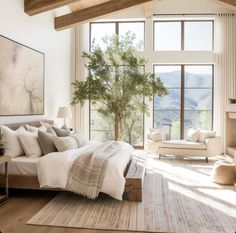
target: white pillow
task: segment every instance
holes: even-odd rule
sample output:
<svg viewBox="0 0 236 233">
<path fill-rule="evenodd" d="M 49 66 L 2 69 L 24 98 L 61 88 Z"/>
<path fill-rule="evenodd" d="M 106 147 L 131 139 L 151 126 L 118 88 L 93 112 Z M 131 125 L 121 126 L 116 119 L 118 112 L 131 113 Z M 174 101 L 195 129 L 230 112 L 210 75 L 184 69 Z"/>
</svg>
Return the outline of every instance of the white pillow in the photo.
<svg viewBox="0 0 236 233">
<path fill-rule="evenodd" d="M 76 140 L 78 147 L 80 147 L 86 144 L 87 142 L 87 141 L 83 133 L 79 131 L 76 131 L 76 132 L 72 134 L 72 137 Z"/>
<path fill-rule="evenodd" d="M 39 144 L 38 137 L 33 133 L 31 133 L 26 131 L 24 132 L 20 132 L 18 135 L 24 151 L 27 156 L 30 157 L 34 157 L 34 158 L 42 156 L 43 153 L 42 152 L 41 148 Z"/>
<path fill-rule="evenodd" d="M 151 140 L 156 142 L 157 141 L 162 141 L 163 139 L 161 132 L 158 130 L 157 130 L 151 133 Z"/>
<path fill-rule="evenodd" d="M 16 130 L 13 130 L 9 128 L 6 126 L 1 126 L 1 131 L 3 135 L 4 139 L 5 155 L 8 155 L 12 157 L 16 157 L 24 154 L 23 148 L 22 147 L 18 136 L 18 132 L 24 132 L 25 130 L 23 126 L 22 126 Z"/>
<path fill-rule="evenodd" d="M 199 142 L 205 142 L 207 138 L 212 138 L 216 137 L 216 132 L 214 131 L 201 130 L 199 131 L 200 133 L 199 138 Z"/>
<path fill-rule="evenodd" d="M 68 137 L 58 137 L 54 139 L 54 143 L 56 147 L 59 152 L 63 152 L 67 150 L 72 149 L 78 148 L 78 146 L 77 142 L 75 138 L 71 136 L 66 136 Z"/>
<path fill-rule="evenodd" d="M 200 133 L 199 128 L 198 130 L 190 129 L 189 129 L 187 133 L 186 140 L 189 141 L 194 142 L 198 142 Z"/>
</svg>

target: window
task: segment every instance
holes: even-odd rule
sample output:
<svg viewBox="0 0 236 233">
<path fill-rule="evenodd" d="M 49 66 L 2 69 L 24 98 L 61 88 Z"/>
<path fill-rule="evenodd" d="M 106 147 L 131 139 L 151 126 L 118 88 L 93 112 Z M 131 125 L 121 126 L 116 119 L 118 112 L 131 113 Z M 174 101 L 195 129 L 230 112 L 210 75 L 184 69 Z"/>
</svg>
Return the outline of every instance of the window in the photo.
<svg viewBox="0 0 236 233">
<path fill-rule="evenodd" d="M 213 65 L 180 65 L 176 66 L 168 65 L 154 65 L 154 72 L 160 77 L 164 84 L 168 89 L 169 95 L 162 97 L 155 96 L 154 101 L 154 128 L 163 128 L 168 139 L 178 139 L 186 137 L 187 128 L 195 128 L 212 129 L 213 103 Z"/>
<path fill-rule="evenodd" d="M 95 45 L 99 45 L 102 49 L 106 50 L 106 45 L 102 42 L 102 38 L 105 36 L 109 37 L 116 33 L 120 38 L 130 31 L 132 35 L 135 34 L 135 38 L 133 41 L 133 45 L 140 51 L 144 51 L 144 32 L 145 28 L 144 26 L 144 22 L 133 22 L 108 22 L 90 23 L 90 49 L 93 41 L 94 41 Z M 99 107 L 91 103 L 90 106 L 90 139 L 101 141 L 112 140 L 114 139 L 114 127 L 115 125 L 113 116 L 103 118 L 97 110 Z M 143 135 L 144 129 L 144 118 L 143 114 L 139 114 L 135 113 L 131 117 L 125 121 L 125 130 L 124 141 L 131 142 L 131 144 L 137 147 L 143 147 L 143 143 L 144 139 Z M 134 105 L 138 101 L 144 101 L 141 99 L 139 100 L 134 100 Z"/>
<path fill-rule="evenodd" d="M 99 22 L 91 23 L 90 26 L 90 48 L 91 48 L 93 41 L 95 45 L 99 45 L 101 48 L 105 50 L 106 46 L 102 40 L 105 36 L 111 37 L 112 35 L 116 34 L 120 37 L 124 36 L 127 32 L 131 32 L 131 34 L 135 34 L 135 38 L 133 42 L 133 45 L 140 51 L 144 51 L 144 35 L 145 25 L 143 21 L 141 22 L 131 21 L 133 22 Z"/>
<path fill-rule="evenodd" d="M 116 32 L 116 27 L 115 23 L 92 23 L 90 26 L 91 33 L 90 42 L 90 48 L 92 47 L 92 43 L 94 43 L 94 45 L 99 45 L 101 49 L 105 50 L 106 49 L 106 45 L 103 41 L 102 38 L 104 38 L 106 36 L 110 37 L 114 35 Z"/>
<path fill-rule="evenodd" d="M 155 51 L 166 50 L 181 50 L 181 22 L 163 22 L 159 21 L 154 23 L 154 39 L 155 37 L 154 44 L 154 49 Z"/>
<path fill-rule="evenodd" d="M 213 51 L 213 21 L 194 21 L 180 20 L 178 21 L 154 21 L 154 51 L 167 51 L 169 50 L 174 51 L 179 51 L 183 50 L 188 51 Z"/>
<path fill-rule="evenodd" d="M 213 23 L 212 21 L 198 22 L 192 21 L 194 22 L 185 22 L 184 25 L 184 50 L 200 50 L 205 51 L 209 50 L 209 51 L 213 50 Z"/>
</svg>

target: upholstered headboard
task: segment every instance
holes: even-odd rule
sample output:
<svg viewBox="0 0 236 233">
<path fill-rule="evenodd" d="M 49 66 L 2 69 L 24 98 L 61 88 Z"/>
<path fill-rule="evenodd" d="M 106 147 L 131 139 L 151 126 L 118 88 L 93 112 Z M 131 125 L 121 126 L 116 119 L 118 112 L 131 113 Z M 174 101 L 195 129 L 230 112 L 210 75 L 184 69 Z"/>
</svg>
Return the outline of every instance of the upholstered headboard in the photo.
<svg viewBox="0 0 236 233">
<path fill-rule="evenodd" d="M 5 126 L 6 126 L 14 130 L 15 130 L 21 126 L 23 125 L 27 125 L 25 124 L 37 127 L 40 127 L 41 126 L 40 122 L 41 121 L 35 121 L 33 122 L 25 122 L 19 123 L 9 124 L 5 124 Z M 54 121 L 52 120 L 42 120 L 41 122 L 44 122 L 49 124 L 52 125 L 54 124 Z"/>
</svg>

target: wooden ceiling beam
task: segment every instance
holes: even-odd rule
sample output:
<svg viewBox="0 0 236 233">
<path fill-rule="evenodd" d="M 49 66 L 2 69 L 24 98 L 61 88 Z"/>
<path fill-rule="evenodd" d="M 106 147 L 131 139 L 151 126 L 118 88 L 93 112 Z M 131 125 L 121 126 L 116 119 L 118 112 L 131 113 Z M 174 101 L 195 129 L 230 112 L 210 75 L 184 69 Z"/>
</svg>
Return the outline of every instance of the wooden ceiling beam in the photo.
<svg viewBox="0 0 236 233">
<path fill-rule="evenodd" d="M 218 0 L 218 2 L 226 3 L 226 4 L 236 7 L 236 0 Z"/>
<path fill-rule="evenodd" d="M 107 2 L 103 3 L 87 8 L 71 13 L 66 15 L 60 16 L 55 18 L 55 29 L 57 30 L 61 30 L 72 26 L 78 23 L 84 22 L 96 19 L 96 18 L 116 12 L 122 10 L 152 1 L 153 0 L 112 0 Z"/>
<path fill-rule="evenodd" d="M 24 0 L 24 9 L 25 13 L 26 13 L 31 16 L 34 15 L 47 11 L 61 7 L 74 2 L 79 1 L 77 0 Z"/>
</svg>

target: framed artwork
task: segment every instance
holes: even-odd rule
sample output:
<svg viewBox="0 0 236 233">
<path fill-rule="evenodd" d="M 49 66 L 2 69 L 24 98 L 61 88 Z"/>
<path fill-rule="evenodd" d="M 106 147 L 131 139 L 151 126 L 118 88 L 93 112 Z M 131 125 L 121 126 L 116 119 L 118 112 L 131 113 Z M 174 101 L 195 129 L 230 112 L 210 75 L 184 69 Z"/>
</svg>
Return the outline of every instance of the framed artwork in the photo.
<svg viewBox="0 0 236 233">
<path fill-rule="evenodd" d="M 5 37 L 0 35 L 0 116 L 34 115 L 43 115 L 44 113 L 44 54 L 38 51 Z"/>
</svg>

